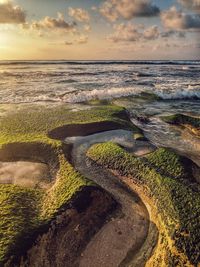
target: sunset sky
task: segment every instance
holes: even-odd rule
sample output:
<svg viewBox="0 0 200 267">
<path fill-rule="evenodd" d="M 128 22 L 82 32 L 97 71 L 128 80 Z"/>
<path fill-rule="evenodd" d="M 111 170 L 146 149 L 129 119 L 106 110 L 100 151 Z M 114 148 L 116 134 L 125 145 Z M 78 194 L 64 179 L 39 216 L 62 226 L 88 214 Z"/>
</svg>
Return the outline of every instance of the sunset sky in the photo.
<svg viewBox="0 0 200 267">
<path fill-rule="evenodd" d="M 87 60 L 120 59 L 200 59 L 200 0 L 163 0 L 159 1 L 137 0 L 26 0 L 0 0 L 0 60 L 22 59 L 71 59 L 78 60 L 85 59 Z"/>
</svg>

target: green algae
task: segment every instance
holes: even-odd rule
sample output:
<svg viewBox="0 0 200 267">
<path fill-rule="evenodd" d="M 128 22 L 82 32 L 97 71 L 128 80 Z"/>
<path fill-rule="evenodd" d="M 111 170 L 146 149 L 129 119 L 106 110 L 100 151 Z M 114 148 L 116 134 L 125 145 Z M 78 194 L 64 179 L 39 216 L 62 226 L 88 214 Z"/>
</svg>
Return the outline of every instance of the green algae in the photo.
<svg viewBox="0 0 200 267">
<path fill-rule="evenodd" d="M 143 134 L 139 133 L 134 133 L 133 135 L 133 139 L 139 141 L 146 141 L 146 139 Z"/>
<path fill-rule="evenodd" d="M 65 107 L 57 107 L 45 109 L 40 111 L 24 110 L 18 112 L 7 116 L 0 119 L 0 145 L 5 143 L 16 142 L 26 142 L 44 140 L 44 142 L 50 143 L 54 142 L 48 136 L 48 132 L 56 128 L 62 127 L 64 125 L 77 124 L 81 124 L 106 121 L 111 122 L 117 122 L 122 128 L 126 128 L 134 130 L 140 132 L 138 128 L 133 126 L 128 119 L 124 108 L 119 107 L 110 105 L 94 108 L 87 110 L 74 112 L 69 110 Z"/>
<path fill-rule="evenodd" d="M 32 110 L 26 109 L 20 110 L 15 113 L 11 113 L 0 118 L 0 161 L 6 161 L 29 160 L 48 164 L 51 172 L 56 178 L 52 182 L 52 186 L 48 191 L 25 188 L 13 185 L 0 185 L 1 230 L 0 235 L 0 265 L 13 258 L 20 257 L 27 249 L 27 243 L 32 242 L 33 236 L 37 236 L 41 228 L 49 223 L 58 213 L 62 211 L 75 195 L 87 187 L 94 186 L 94 184 L 86 179 L 72 167 L 68 160 L 68 154 L 71 150 L 60 140 L 52 139 L 49 134 L 51 131 L 64 125 L 92 123 L 101 122 L 116 123 L 119 128 L 130 129 L 136 133 L 140 133 L 139 129 L 131 124 L 124 108 L 111 105 L 106 105 L 87 110 L 74 112 L 69 110 L 65 106 Z"/>
<path fill-rule="evenodd" d="M 163 120 L 168 123 L 174 125 L 183 127 L 187 129 L 193 134 L 197 137 L 200 137 L 200 118 L 194 117 L 187 115 L 180 114 L 176 114 L 174 115 L 162 117 Z"/>
<path fill-rule="evenodd" d="M 59 168 L 56 181 L 48 191 L 25 188 L 14 185 L 0 185 L 0 213 L 1 217 L 0 226 L 0 263 L 2 263 L 9 259 L 10 256 L 17 256 L 23 253 L 23 249 L 27 248 L 21 244 L 32 241 L 33 235 L 40 231 L 40 228 L 50 222 L 71 200 L 74 196 L 84 188 L 94 185 L 93 183 L 85 179 L 80 173 L 76 172 L 72 166 L 68 163 L 64 157 L 60 153 L 59 160 L 60 168 Z"/>
<path fill-rule="evenodd" d="M 163 245 L 165 250 L 167 251 L 168 257 L 164 259 L 166 266 L 196 266 L 200 260 L 200 231 L 200 197 L 199 192 L 200 190 L 197 184 L 195 189 L 182 183 L 181 178 L 185 179 L 188 174 L 185 170 L 180 157 L 171 151 L 166 149 L 162 149 L 152 153 L 150 156 L 147 156 L 148 161 L 135 157 L 125 151 L 117 145 L 109 142 L 110 143 L 99 144 L 92 146 L 88 151 L 87 156 L 99 164 L 116 171 L 121 175 L 132 176 L 137 183 L 143 185 L 146 191 L 146 194 L 152 198 L 162 219 L 164 226 L 163 237 Z M 170 238 L 173 247 L 167 243 Z M 162 169 L 162 173 L 158 171 L 158 167 Z M 163 173 L 166 169 L 166 176 Z M 167 174 L 168 173 L 172 174 L 169 177 Z M 189 265 L 184 265 L 189 261 Z M 166 237 L 164 233 L 168 233 Z M 178 253 L 173 252 L 178 250 Z M 170 164 L 172 165 L 170 170 Z"/>
<path fill-rule="evenodd" d="M 165 122 L 177 125 L 181 125 L 188 124 L 196 128 L 199 128 L 200 126 L 200 118 L 193 117 L 188 115 L 180 114 L 176 114 L 175 115 L 167 116 L 161 118 L 165 121 Z"/>
<path fill-rule="evenodd" d="M 179 155 L 178 155 L 170 149 L 160 148 L 153 153 L 148 154 L 150 155 L 145 156 L 149 164 L 156 168 L 157 168 L 164 173 L 171 177 L 179 179 L 184 178 L 189 176 L 189 169 L 191 172 L 191 162 L 185 158 Z"/>
<path fill-rule="evenodd" d="M 122 109 L 111 106 L 97 111 L 71 112 L 63 107 L 41 110 L 32 111 L 26 110 L 20 111 L 1 118 L 0 123 L 0 140 L 1 148 L 0 150 L 1 160 L 8 160 L 13 161 L 21 159 L 28 159 L 47 163 L 51 168 L 57 168 L 57 180 L 47 192 L 40 190 L 30 189 L 12 185 L 0 185 L 1 226 L 0 239 L 0 262 L 2 263 L 8 260 L 9 256 L 20 253 L 18 249 L 19 241 L 32 238 L 32 233 L 52 219 L 72 198 L 77 193 L 87 186 L 92 186 L 91 182 L 86 180 L 80 173 L 76 172 L 66 158 L 64 148 L 61 142 L 48 137 L 49 131 L 64 124 L 89 122 L 111 119 L 117 120 L 117 115 L 121 113 Z M 124 121 L 120 118 L 119 121 Z M 33 215 L 28 216 L 29 213 Z"/>
<path fill-rule="evenodd" d="M 149 101 L 149 102 L 161 100 L 161 98 L 157 95 L 153 93 L 147 92 L 141 92 L 141 94 L 137 96 L 138 98 Z"/>
<path fill-rule="evenodd" d="M 57 176 L 55 183 L 48 192 L 47 192 L 43 201 L 42 208 L 42 212 L 41 214 L 43 218 L 48 220 L 55 216 L 59 211 L 61 209 L 67 204 L 77 192 L 82 190 L 85 186 L 90 186 L 94 185 L 93 183 L 83 177 L 80 173 L 75 171 L 71 164 L 70 165 L 63 156 L 59 156 L 60 167 Z"/>
<path fill-rule="evenodd" d="M 14 185 L 6 185 L 0 184 L 0 218 L 1 216 L 0 225 L 0 264 L 1 264 L 12 255 L 17 254 L 19 251 L 22 244 L 22 239 L 24 243 L 28 236 L 32 233 L 35 228 L 39 227 L 40 223 L 39 216 L 40 204 L 43 192 L 38 190 L 24 188 Z"/>
</svg>

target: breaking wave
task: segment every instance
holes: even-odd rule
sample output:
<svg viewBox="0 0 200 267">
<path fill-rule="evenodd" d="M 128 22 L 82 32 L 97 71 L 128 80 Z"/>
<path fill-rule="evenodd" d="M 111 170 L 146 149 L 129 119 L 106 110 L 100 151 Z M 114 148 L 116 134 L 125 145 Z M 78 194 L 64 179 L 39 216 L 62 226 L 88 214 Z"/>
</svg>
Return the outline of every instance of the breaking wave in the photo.
<svg viewBox="0 0 200 267">
<path fill-rule="evenodd" d="M 62 100 L 65 102 L 75 103 L 80 102 L 84 102 L 97 99 L 102 100 L 109 100 L 115 98 L 131 96 L 138 95 L 144 91 L 142 88 L 138 87 L 139 88 L 119 88 L 103 89 L 87 91 L 83 91 L 65 95 Z"/>
<path fill-rule="evenodd" d="M 80 103 L 96 99 L 113 99 L 125 97 L 136 97 L 145 92 L 142 97 L 148 97 L 148 94 L 154 95 L 163 100 L 188 99 L 200 100 L 200 82 L 199 78 L 200 66 L 200 61 L 0 61 L 0 103 L 26 103 L 46 101 L 55 102 Z"/>
<path fill-rule="evenodd" d="M 159 100 L 158 97 L 162 100 L 200 100 L 200 89 L 190 90 L 178 90 L 174 91 L 158 90 L 154 90 L 142 87 L 142 86 L 132 88 L 117 88 L 103 89 L 85 90 L 79 91 L 81 90 L 75 90 L 70 92 L 68 91 L 60 93 L 48 93 L 44 91 L 39 94 L 34 94 L 33 92 L 30 94 L 27 93 L 26 95 L 13 92 L 11 94 L 7 94 L 5 98 L 1 97 L 2 93 L 0 90 L 0 98 L 2 99 L 0 103 L 23 103 L 44 102 L 52 102 L 75 103 L 80 103 L 89 101 L 94 100 L 109 100 L 126 97 L 138 97 L 142 96 L 143 99 L 151 97 L 152 100 L 155 95 L 155 101 Z"/>
</svg>

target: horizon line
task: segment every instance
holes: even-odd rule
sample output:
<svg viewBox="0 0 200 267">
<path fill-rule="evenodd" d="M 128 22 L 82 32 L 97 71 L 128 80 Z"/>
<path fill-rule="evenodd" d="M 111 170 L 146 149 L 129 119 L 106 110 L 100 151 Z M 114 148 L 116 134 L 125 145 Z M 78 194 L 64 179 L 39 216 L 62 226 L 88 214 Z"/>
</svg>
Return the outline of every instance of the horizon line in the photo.
<svg viewBox="0 0 200 267">
<path fill-rule="evenodd" d="M 200 57 L 199 59 L 79 59 L 81 60 L 77 59 L 0 59 L 0 63 L 2 61 L 70 61 L 68 62 L 73 61 L 111 61 L 115 62 L 120 61 L 152 61 L 200 61 Z"/>
</svg>

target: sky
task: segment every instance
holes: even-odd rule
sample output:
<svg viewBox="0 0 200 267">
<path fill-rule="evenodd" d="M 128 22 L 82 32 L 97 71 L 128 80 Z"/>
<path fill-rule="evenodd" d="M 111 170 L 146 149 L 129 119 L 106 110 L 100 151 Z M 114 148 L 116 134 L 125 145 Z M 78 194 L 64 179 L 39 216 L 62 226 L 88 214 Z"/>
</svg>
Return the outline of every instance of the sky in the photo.
<svg viewBox="0 0 200 267">
<path fill-rule="evenodd" d="M 159 1 L 143 0 L 53 0 L 0 0 L 0 60 L 114 60 L 139 60 L 200 59 L 200 0 L 163 0 Z"/>
</svg>

